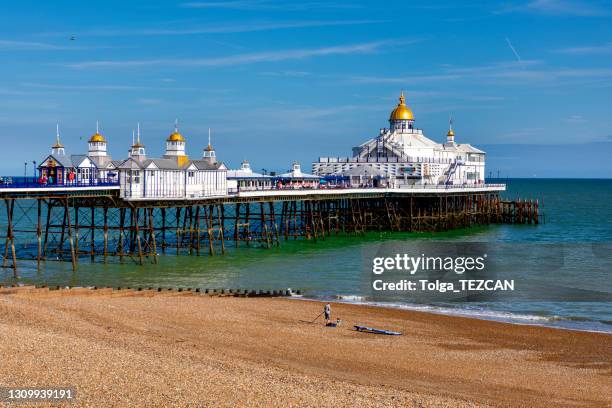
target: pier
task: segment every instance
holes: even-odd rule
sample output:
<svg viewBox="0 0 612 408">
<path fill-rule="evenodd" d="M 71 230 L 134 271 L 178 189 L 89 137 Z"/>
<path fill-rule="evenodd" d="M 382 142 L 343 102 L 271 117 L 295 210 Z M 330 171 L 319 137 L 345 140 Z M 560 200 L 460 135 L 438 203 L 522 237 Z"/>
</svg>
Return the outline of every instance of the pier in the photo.
<svg viewBox="0 0 612 408">
<path fill-rule="evenodd" d="M 368 232 L 435 232 L 493 224 L 538 224 L 542 216 L 538 200 L 502 200 L 499 193 L 506 190 L 505 184 L 487 184 L 485 178 L 485 152 L 468 143 L 459 143 L 452 121 L 442 143 L 429 138 L 415 126 L 415 117 L 402 92 L 388 120 L 390 126 L 352 149 L 353 157 L 321 157 L 312 164 L 312 174 L 303 171 L 299 162 L 293 162 L 287 172 L 256 173 L 245 159 L 239 169 L 231 169 L 219 159 L 212 145 L 211 130 L 200 157 L 190 158 L 187 149 L 187 138 L 179 132 L 178 121 L 165 141 L 165 153 L 159 158 L 148 157 L 138 124 L 126 159 L 114 160 L 109 153 L 108 143 L 96 122 L 96 132 L 88 138 L 86 154 L 67 154 L 57 124 L 55 142 L 30 177 L 0 177 L 0 200 L 4 201 L 4 216 L 0 218 L 3 237 L 2 267 L 12 269 L 17 278 L 18 260 L 34 260 L 38 268 L 47 261 L 70 261 L 74 270 L 82 262 L 116 262 L 155 263 L 165 254 L 216 255 L 225 253 L 228 247 L 253 246 L 267 248 L 281 245 L 283 241 L 300 239 L 316 242 L 338 234 L 362 235 Z"/>
<path fill-rule="evenodd" d="M 370 231 L 436 232 L 487 224 L 538 224 L 542 215 L 537 201 L 507 201 L 500 199 L 499 193 L 505 190 L 504 184 L 460 185 L 425 185 L 400 188 L 329 188 L 273 189 L 257 191 L 238 191 L 224 196 L 203 198 L 135 199 L 120 198 L 119 185 L 102 183 L 98 185 L 74 186 L 47 186 L 15 185 L 0 187 L 0 197 L 5 207 L 0 222 L 3 231 L 2 266 L 13 270 L 17 278 L 18 260 L 34 260 L 39 268 L 47 261 L 67 261 L 76 269 L 81 262 L 115 262 L 156 263 L 159 256 L 166 254 L 187 255 L 217 255 L 225 253 L 228 247 L 255 246 L 269 248 L 291 239 L 301 239 L 315 242 L 339 234 L 360 235 Z"/>
</svg>

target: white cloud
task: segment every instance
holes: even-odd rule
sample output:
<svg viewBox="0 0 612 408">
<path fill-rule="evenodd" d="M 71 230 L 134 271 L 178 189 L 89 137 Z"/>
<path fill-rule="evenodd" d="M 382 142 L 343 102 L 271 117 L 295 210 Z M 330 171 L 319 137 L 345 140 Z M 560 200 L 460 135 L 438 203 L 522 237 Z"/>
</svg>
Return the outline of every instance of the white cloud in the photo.
<svg viewBox="0 0 612 408">
<path fill-rule="evenodd" d="M 599 54 L 608 54 L 612 53 L 612 42 L 603 45 L 589 46 L 574 47 L 559 49 L 554 52 L 560 53 L 576 55 Z"/>
<path fill-rule="evenodd" d="M 186 28 L 162 28 L 158 27 L 152 28 L 119 28 L 115 29 L 111 28 L 101 28 L 88 30 L 79 32 L 79 36 L 97 36 L 101 37 L 124 36 L 168 36 L 210 34 L 240 33 L 299 28 L 356 25 L 383 23 L 383 20 L 315 20 L 312 21 L 258 22 L 244 22 L 218 25 L 208 24 L 206 26 Z M 49 32 L 40 34 L 46 36 L 66 36 L 72 34 L 65 32 Z"/>
<path fill-rule="evenodd" d="M 275 10 L 296 11 L 318 9 L 359 8 L 360 6 L 356 4 L 346 3 L 338 3 L 326 1 L 315 2 L 297 1 L 299 2 L 283 1 L 255 0 L 232 0 L 228 1 L 204 1 L 186 2 L 180 5 L 185 8 L 202 9 L 222 9 L 245 10 Z"/>
<path fill-rule="evenodd" d="M 299 49 L 238 54 L 222 57 L 171 59 L 131 60 L 109 60 L 87 61 L 66 64 L 67 67 L 78 69 L 101 68 L 116 68 L 137 67 L 159 65 L 209 67 L 249 64 L 263 62 L 275 62 L 287 60 L 293 60 L 324 56 L 358 54 L 363 54 L 375 52 L 386 45 L 397 44 L 405 44 L 409 41 L 379 41 L 377 42 L 371 42 L 347 45 L 324 47 L 308 49 Z"/>
<path fill-rule="evenodd" d="M 587 121 L 583 116 L 579 115 L 571 115 L 563 120 L 566 122 L 572 124 L 581 124 L 587 122 Z"/>
<path fill-rule="evenodd" d="M 416 73 L 405 76 L 384 77 L 374 76 L 355 76 L 348 79 L 352 82 L 363 83 L 413 84 L 421 82 L 460 81 L 475 81 L 480 83 L 484 81 L 497 81 L 514 83 L 521 82 L 538 85 L 555 84 L 560 81 L 575 80 L 612 80 L 612 68 L 580 68 L 546 67 L 539 61 L 522 60 L 508 63 L 502 63 L 470 67 L 444 67 L 439 73 L 431 74 L 420 74 Z"/>
<path fill-rule="evenodd" d="M 85 91 L 148 91 L 152 90 L 159 91 L 191 91 L 197 89 L 190 87 L 177 87 L 171 86 L 161 87 L 141 86 L 118 84 L 91 84 L 69 85 L 49 84 L 39 83 L 23 82 L 21 86 L 34 89 L 56 91 L 78 91 L 76 92 Z"/>
<path fill-rule="evenodd" d="M 3 50 L 30 51 L 62 50 L 74 49 L 74 47 L 63 46 L 45 43 L 35 42 L 20 41 L 6 40 L 0 40 L 0 49 Z"/>
<path fill-rule="evenodd" d="M 549 15 L 566 16 L 607 16 L 611 14 L 607 7 L 601 7 L 581 1 L 571 0 L 533 0 L 523 4 L 507 7 L 497 11 L 497 13 L 522 12 L 529 12 Z"/>
<path fill-rule="evenodd" d="M 285 70 L 283 71 L 268 71 L 262 72 L 259 74 L 266 76 L 287 77 L 306 77 L 312 75 L 310 72 L 303 71 Z"/>
<path fill-rule="evenodd" d="M 147 105 L 157 105 L 162 103 L 162 101 L 161 99 L 153 98 L 141 98 L 136 101 L 140 104 Z"/>
</svg>

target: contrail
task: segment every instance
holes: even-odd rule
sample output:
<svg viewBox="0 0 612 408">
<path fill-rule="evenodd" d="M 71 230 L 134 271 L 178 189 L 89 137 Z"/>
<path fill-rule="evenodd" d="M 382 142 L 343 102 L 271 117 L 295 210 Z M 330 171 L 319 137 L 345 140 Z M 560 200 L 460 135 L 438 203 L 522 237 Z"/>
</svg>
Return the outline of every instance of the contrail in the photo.
<svg viewBox="0 0 612 408">
<path fill-rule="evenodd" d="M 513 46 L 511 42 L 508 37 L 505 37 L 506 41 L 509 47 L 512 51 L 513 53 L 516 57 L 518 61 L 518 62 L 522 62 L 522 60 L 520 56 Z"/>
</svg>

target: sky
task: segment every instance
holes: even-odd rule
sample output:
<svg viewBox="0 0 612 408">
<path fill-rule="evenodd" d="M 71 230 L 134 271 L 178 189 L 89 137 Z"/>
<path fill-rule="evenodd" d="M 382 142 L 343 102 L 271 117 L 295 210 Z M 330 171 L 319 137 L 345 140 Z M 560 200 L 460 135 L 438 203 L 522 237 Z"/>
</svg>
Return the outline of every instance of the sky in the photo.
<svg viewBox="0 0 612 408">
<path fill-rule="evenodd" d="M 487 151 L 487 170 L 508 177 L 612 177 L 612 2 L 575 0 L 378 2 L 366 1 L 272 0 L 148 1 L 0 1 L 0 130 L 3 146 L 0 174 L 23 175 L 24 162 L 40 161 L 49 151 L 59 122 L 61 138 L 69 153 L 85 153 L 87 140 L 99 124 L 113 158 L 125 158 L 138 122 L 149 157 L 162 156 L 165 138 L 172 132 L 176 118 L 190 157 L 200 157 L 210 128 L 218 157 L 233 168 L 247 158 L 254 169 L 285 170 L 296 160 L 307 169 L 320 156 L 349 156 L 353 147 L 376 135 L 384 127 L 402 89 L 415 116 L 416 124 L 429 138 L 442 142 L 452 116 L 457 143 L 470 143 Z"/>
</svg>

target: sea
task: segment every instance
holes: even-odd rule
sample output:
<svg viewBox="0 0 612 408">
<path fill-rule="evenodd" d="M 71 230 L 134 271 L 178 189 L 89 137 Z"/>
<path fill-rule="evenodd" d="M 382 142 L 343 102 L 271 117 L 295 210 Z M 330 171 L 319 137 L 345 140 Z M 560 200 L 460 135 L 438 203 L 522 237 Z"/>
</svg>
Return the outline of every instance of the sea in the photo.
<svg viewBox="0 0 612 408">
<path fill-rule="evenodd" d="M 39 271 L 33 261 L 19 261 L 19 278 L 16 283 L 9 268 L 1 270 L 0 282 L 4 284 L 32 284 L 54 286 L 77 286 L 221 288 L 267 290 L 286 289 L 299 290 L 304 298 L 371 305 L 479 318 L 520 324 L 539 325 L 568 329 L 612 333 L 612 179 L 505 179 L 494 181 L 508 184 L 502 197 L 510 199 L 538 199 L 543 216 L 539 225 L 490 225 L 439 233 L 372 232 L 359 236 L 336 235 L 317 240 L 284 240 L 279 247 L 267 248 L 255 246 L 235 248 L 229 244 L 225 255 L 210 256 L 160 255 L 158 263 L 141 266 L 133 262 L 119 263 L 90 263 L 82 258 L 74 273 L 69 262 L 47 261 Z M 515 283 L 513 295 L 451 298 L 420 298 L 408 294 L 387 297 L 374 294 L 371 289 L 371 256 L 387 249 L 414 249 L 415 245 L 440 247 L 470 245 L 474 248 L 485 248 L 489 256 L 503 271 L 495 276 L 511 277 Z"/>
</svg>

